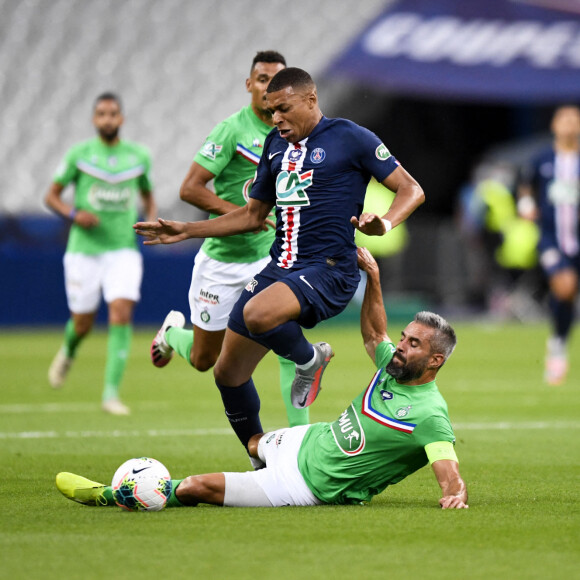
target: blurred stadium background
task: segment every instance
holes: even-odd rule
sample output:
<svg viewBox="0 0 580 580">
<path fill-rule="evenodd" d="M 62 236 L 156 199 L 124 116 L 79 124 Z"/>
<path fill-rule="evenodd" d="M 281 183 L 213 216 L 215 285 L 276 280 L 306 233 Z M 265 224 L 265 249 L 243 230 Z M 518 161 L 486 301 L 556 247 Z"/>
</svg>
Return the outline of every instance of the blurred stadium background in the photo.
<svg viewBox="0 0 580 580">
<path fill-rule="evenodd" d="M 121 135 L 144 143 L 152 150 L 157 200 L 163 217 L 193 220 L 204 216 L 179 200 L 178 189 L 195 153 L 212 126 L 249 102 L 244 86 L 251 60 L 258 50 L 273 49 L 283 52 L 289 64 L 307 69 L 317 81 L 324 114 L 347 117 L 375 131 L 423 186 L 429 201 L 408 221 L 409 239 L 396 264 L 385 258 L 385 271 L 395 273 L 384 281 L 392 308 L 421 304 L 458 314 L 478 312 L 520 318 L 541 316 L 541 288 L 530 268 L 503 268 L 493 256 L 499 240 L 487 244 L 484 202 L 472 213 L 479 180 L 492 174 L 513 196 L 517 171 L 534 148 L 546 140 L 550 114 L 555 104 L 580 100 L 580 10 L 573 0 L 490 0 L 484 3 L 455 0 L 368 0 L 270 1 L 258 4 L 249 0 L 99 0 L 0 0 L 0 160 L 0 266 L 4 277 L 0 287 L 0 325 L 62 324 L 67 315 L 61 263 L 68 226 L 43 208 L 42 200 L 59 160 L 69 145 L 92 136 L 91 109 L 95 95 L 110 89 L 122 95 L 127 120 Z M 188 311 L 186 296 L 196 243 L 167 248 L 146 248 L 146 270 L 142 299 L 135 321 L 157 324 L 170 306 Z"/>
</svg>

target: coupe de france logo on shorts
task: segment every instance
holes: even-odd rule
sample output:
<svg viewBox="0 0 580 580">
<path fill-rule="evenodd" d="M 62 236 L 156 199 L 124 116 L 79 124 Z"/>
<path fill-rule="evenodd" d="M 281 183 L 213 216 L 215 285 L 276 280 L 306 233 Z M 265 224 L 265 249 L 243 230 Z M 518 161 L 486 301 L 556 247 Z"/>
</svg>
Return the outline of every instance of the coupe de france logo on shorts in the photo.
<svg viewBox="0 0 580 580">
<path fill-rule="evenodd" d="M 380 160 L 384 160 L 388 159 L 391 155 L 389 151 L 386 146 L 382 143 L 376 148 L 375 153 L 376 157 Z"/>
<path fill-rule="evenodd" d="M 249 292 L 253 293 L 257 285 L 258 285 L 258 281 L 254 278 L 245 286 L 245 290 Z"/>
<path fill-rule="evenodd" d="M 312 151 L 310 158 L 310 161 L 313 163 L 318 164 L 322 162 L 325 158 L 326 154 L 323 148 L 317 148 Z"/>
</svg>

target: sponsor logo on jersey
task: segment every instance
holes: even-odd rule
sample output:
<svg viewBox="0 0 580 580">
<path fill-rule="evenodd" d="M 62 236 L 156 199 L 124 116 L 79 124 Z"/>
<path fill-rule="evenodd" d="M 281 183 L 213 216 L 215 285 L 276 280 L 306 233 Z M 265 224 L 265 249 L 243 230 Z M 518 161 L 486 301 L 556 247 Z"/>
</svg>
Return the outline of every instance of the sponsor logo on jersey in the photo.
<svg viewBox="0 0 580 580">
<path fill-rule="evenodd" d="M 257 285 L 258 285 L 258 281 L 254 278 L 245 286 L 245 290 L 249 292 L 253 293 Z"/>
<path fill-rule="evenodd" d="M 381 390 L 380 393 L 383 400 L 391 400 L 393 397 L 393 393 L 390 392 L 386 390 Z"/>
<path fill-rule="evenodd" d="M 245 202 L 248 203 L 251 190 L 251 188 L 255 180 L 255 174 L 253 178 L 249 179 L 244 183 L 242 192 Z"/>
<path fill-rule="evenodd" d="M 310 170 L 301 174 L 296 171 L 281 171 L 278 175 L 276 181 L 277 206 L 307 206 L 311 204 L 305 190 L 312 184 L 314 170 Z"/>
<path fill-rule="evenodd" d="M 263 146 L 259 138 L 254 138 L 252 142 L 252 147 L 263 147 Z"/>
<path fill-rule="evenodd" d="M 353 404 L 340 415 L 337 421 L 331 424 L 331 430 L 336 443 L 341 451 L 345 454 L 350 456 L 358 454 L 362 452 L 365 446 L 365 434 L 357 415 Z"/>
<path fill-rule="evenodd" d="M 551 203 L 555 205 L 577 205 L 580 197 L 580 188 L 577 180 L 569 181 L 560 180 L 556 179 L 549 184 L 548 189 L 548 198 Z"/>
<path fill-rule="evenodd" d="M 313 163 L 318 164 L 322 162 L 325 158 L 326 154 L 323 148 L 315 148 L 311 153 L 310 157 L 310 161 Z"/>
<path fill-rule="evenodd" d="M 391 155 L 389 151 L 386 146 L 382 143 L 376 148 L 375 153 L 376 157 L 380 160 L 384 160 L 388 159 Z"/>
<path fill-rule="evenodd" d="M 88 196 L 88 201 L 92 207 L 99 211 L 108 212 L 121 212 L 130 209 L 133 197 L 133 189 L 129 187 L 119 188 L 112 187 L 108 188 L 105 184 L 95 184 L 89 189 Z"/>
<path fill-rule="evenodd" d="M 212 160 L 215 160 L 217 155 L 221 152 L 223 146 L 209 141 L 204 144 L 200 154 Z"/>
<path fill-rule="evenodd" d="M 209 313 L 206 308 L 200 313 L 200 317 L 202 321 L 202 322 L 207 323 L 209 322 L 211 318 Z"/>
<path fill-rule="evenodd" d="M 199 296 L 199 297 L 202 302 L 206 302 L 214 305 L 219 304 L 219 295 L 214 294 L 209 292 L 202 289 L 200 289 Z"/>
</svg>

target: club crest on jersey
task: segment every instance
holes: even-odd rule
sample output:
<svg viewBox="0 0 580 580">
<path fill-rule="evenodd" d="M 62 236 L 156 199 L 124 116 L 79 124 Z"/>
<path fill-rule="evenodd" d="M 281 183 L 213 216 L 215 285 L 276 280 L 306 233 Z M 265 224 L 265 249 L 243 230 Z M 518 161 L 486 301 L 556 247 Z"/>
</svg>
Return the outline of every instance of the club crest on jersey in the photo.
<svg viewBox="0 0 580 580">
<path fill-rule="evenodd" d="M 305 190 L 313 183 L 313 169 L 301 174 L 295 171 L 281 171 L 278 175 L 276 181 L 277 206 L 307 206 L 311 203 Z"/>
<path fill-rule="evenodd" d="M 313 163 L 318 164 L 322 162 L 325 158 L 326 154 L 323 148 L 317 148 L 312 151 L 310 158 L 310 161 Z"/>
<path fill-rule="evenodd" d="M 396 410 L 395 414 L 397 418 L 403 418 L 407 416 L 412 406 L 408 406 L 406 407 L 402 407 Z"/>
<path fill-rule="evenodd" d="M 288 160 L 293 163 L 295 163 L 299 160 L 303 153 L 301 149 L 292 149 L 288 154 Z"/>
<path fill-rule="evenodd" d="M 219 145 L 209 141 L 204 144 L 200 154 L 210 159 L 215 160 L 217 155 L 220 153 L 223 147 L 222 145 Z"/>
<path fill-rule="evenodd" d="M 376 148 L 375 153 L 376 157 L 380 160 L 384 160 L 388 159 L 391 155 L 389 151 L 386 146 L 382 143 Z"/>
<path fill-rule="evenodd" d="M 362 452 L 365 446 L 365 434 L 357 415 L 353 404 L 340 415 L 337 421 L 331 424 L 331 430 L 336 443 L 343 453 L 350 456 L 358 454 Z"/>
</svg>

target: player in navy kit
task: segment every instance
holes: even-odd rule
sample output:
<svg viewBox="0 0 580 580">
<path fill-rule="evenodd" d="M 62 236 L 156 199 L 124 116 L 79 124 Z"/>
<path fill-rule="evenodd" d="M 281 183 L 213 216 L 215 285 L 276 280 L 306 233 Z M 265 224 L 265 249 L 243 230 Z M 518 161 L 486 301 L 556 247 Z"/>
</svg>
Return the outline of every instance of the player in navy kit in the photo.
<svg viewBox="0 0 580 580">
<path fill-rule="evenodd" d="M 259 415 L 260 400 L 252 380 L 253 370 L 269 350 L 296 363 L 296 376 L 292 390 L 293 404 L 299 408 L 311 404 L 319 392 L 321 375 L 333 354 L 327 343 L 310 344 L 304 336 L 301 327 L 309 328 L 341 312 L 355 293 L 359 280 L 354 227 L 368 235 L 383 235 L 406 219 L 424 200 L 424 194 L 418 183 L 401 167 L 378 137 L 371 132 L 347 120 L 325 118 L 319 108 L 315 84 L 306 71 L 291 67 L 276 73 L 268 88 L 267 101 L 276 129 L 268 134 L 248 205 L 210 221 L 187 223 L 162 220 L 136 223 L 136 232 L 148 238 L 146 244 L 173 243 L 189 238 L 225 236 L 261 228 L 271 209 L 276 206 L 276 238 L 270 253 L 273 261 L 248 284 L 232 311 L 220 356 L 214 368 L 214 375 L 232 427 L 246 448 L 250 437 L 261 430 Z M 372 176 L 395 193 L 395 199 L 386 215 L 361 214 L 367 185 Z"/>
<path fill-rule="evenodd" d="M 538 248 L 541 266 L 548 280 L 550 292 L 550 306 L 553 334 L 548 338 L 545 365 L 545 381 L 552 386 L 559 385 L 565 381 L 568 369 L 567 346 L 575 317 L 575 304 L 578 292 L 580 264 L 580 108 L 574 105 L 565 105 L 557 108 L 553 116 L 551 127 L 554 139 L 552 145 L 541 151 L 524 171 L 518 206 L 521 216 L 531 219 L 537 219 L 541 229 L 541 237 Z"/>
</svg>

